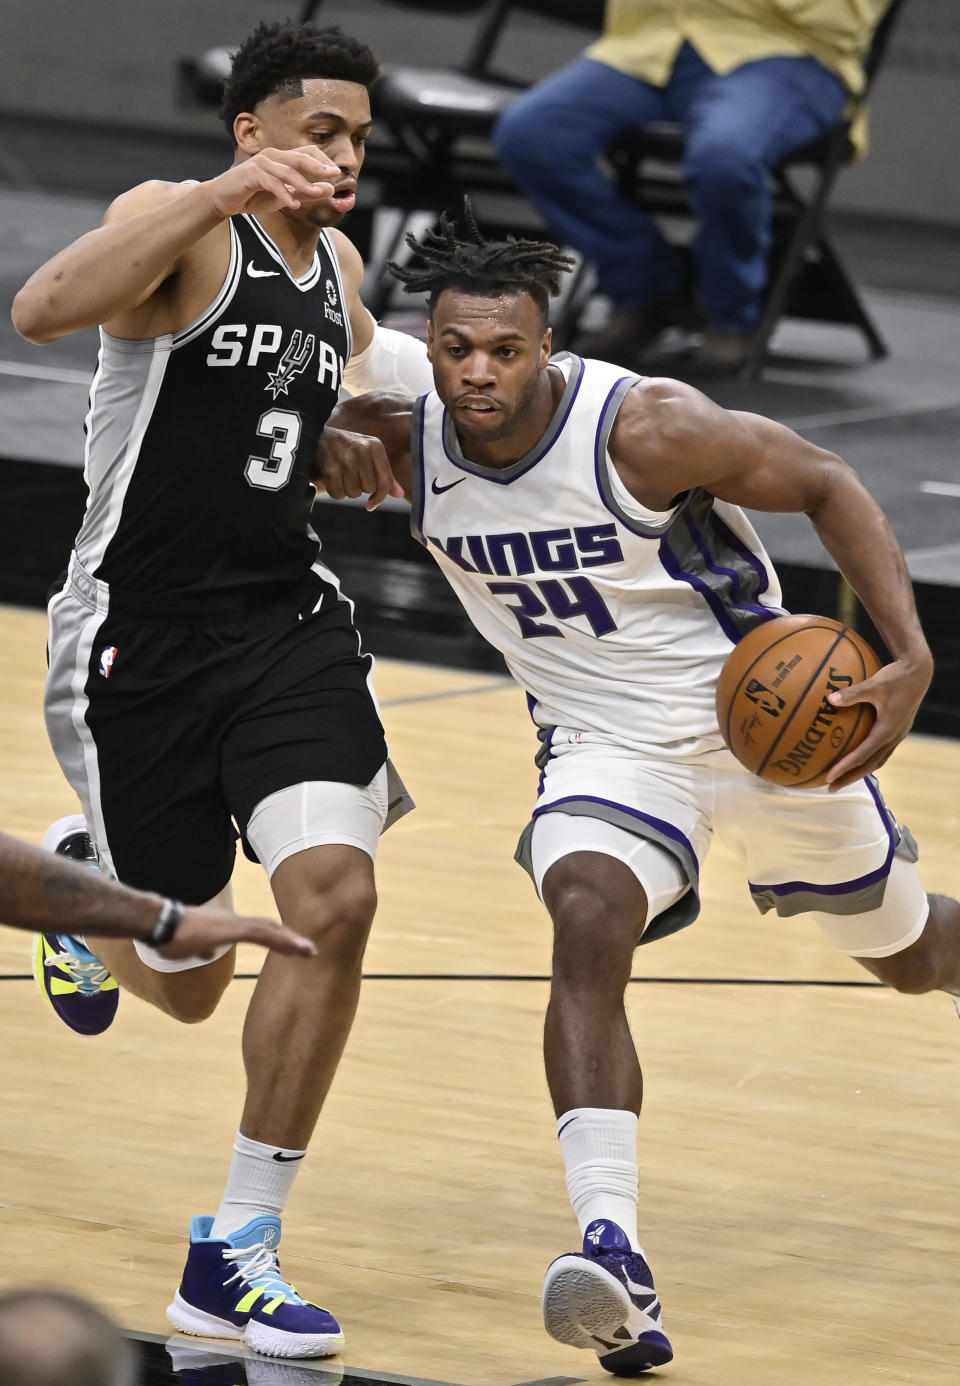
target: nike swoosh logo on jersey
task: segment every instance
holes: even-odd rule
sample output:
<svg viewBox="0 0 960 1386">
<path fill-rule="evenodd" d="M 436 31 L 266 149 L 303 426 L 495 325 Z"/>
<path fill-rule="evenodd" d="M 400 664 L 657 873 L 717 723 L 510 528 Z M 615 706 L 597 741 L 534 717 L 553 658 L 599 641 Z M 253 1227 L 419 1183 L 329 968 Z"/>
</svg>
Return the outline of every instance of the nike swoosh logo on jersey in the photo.
<svg viewBox="0 0 960 1386">
<path fill-rule="evenodd" d="M 460 484 L 467 477 L 461 477 L 454 481 L 445 485 L 439 485 L 437 480 L 434 476 L 431 487 L 434 494 L 439 495 Z"/>
<path fill-rule="evenodd" d="M 268 277 L 275 277 L 279 276 L 280 271 L 264 270 L 256 268 L 252 263 L 248 263 L 246 269 L 248 276 L 253 278 Z"/>
</svg>

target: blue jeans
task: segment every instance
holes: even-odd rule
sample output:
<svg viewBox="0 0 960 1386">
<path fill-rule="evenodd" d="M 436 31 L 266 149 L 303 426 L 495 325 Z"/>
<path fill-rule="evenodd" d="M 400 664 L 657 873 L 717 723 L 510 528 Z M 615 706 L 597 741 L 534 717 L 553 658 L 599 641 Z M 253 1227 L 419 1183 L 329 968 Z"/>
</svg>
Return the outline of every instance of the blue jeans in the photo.
<svg viewBox="0 0 960 1386">
<path fill-rule="evenodd" d="M 581 57 L 525 91 L 500 117 L 494 136 L 499 159 L 559 238 L 596 265 L 600 290 L 611 297 L 617 309 L 639 308 L 677 288 L 676 260 L 651 219 L 621 195 L 598 165 L 598 157 L 623 133 L 655 121 L 680 121 L 687 129 L 683 172 L 699 228 L 692 244 L 702 308 L 709 322 L 731 332 L 749 330 L 758 320 L 766 280 L 772 216 L 769 170 L 790 150 L 820 135 L 840 120 L 846 98 L 842 82 L 814 58 L 775 57 L 746 63 L 725 75 L 714 74 L 689 43 L 683 44 L 665 87 L 656 87 L 589 58 Z"/>
</svg>

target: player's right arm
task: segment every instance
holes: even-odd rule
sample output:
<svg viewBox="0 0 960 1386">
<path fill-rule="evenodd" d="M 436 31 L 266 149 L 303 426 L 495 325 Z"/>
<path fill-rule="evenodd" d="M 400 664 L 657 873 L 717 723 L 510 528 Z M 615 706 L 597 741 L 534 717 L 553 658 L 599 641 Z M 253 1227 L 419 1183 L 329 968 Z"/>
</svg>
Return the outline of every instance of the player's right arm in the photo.
<svg viewBox="0 0 960 1386">
<path fill-rule="evenodd" d="M 0 833 L 0 923 L 32 931 L 60 932 L 67 928 L 84 936 L 123 937 L 146 940 L 157 921 L 162 903 L 160 896 L 127 888 L 98 872 Z M 243 917 L 210 906 L 188 907 L 171 940 L 159 950 L 169 959 L 201 955 L 227 944 L 246 940 L 285 954 L 310 955 L 316 951 L 310 940 L 266 917 Z"/>
<path fill-rule="evenodd" d="M 410 450 L 410 423 L 414 397 L 403 391 L 382 390 L 339 401 L 320 436 L 314 461 L 313 479 L 316 486 L 335 500 L 367 496 L 367 508 L 372 510 L 388 495 L 411 499 Z"/>
<path fill-rule="evenodd" d="M 43 345 L 80 329 L 102 324 L 117 336 L 147 337 L 183 324 L 175 322 L 180 306 L 171 303 L 170 282 L 187 267 L 191 257 L 202 256 L 205 243 L 229 217 L 243 211 L 266 212 L 331 197 L 337 169 L 321 151 L 311 147 L 294 150 L 264 150 L 210 180 L 195 184 L 145 183 L 121 195 L 108 210 L 100 227 L 79 238 L 38 269 L 14 298 L 12 317 L 16 329 L 29 340 Z"/>
</svg>

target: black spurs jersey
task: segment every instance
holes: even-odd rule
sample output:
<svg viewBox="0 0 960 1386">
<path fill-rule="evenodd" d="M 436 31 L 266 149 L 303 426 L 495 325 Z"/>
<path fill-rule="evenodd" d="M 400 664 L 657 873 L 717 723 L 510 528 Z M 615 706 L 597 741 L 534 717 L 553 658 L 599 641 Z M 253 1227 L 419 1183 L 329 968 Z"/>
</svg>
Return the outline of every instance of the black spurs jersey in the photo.
<svg viewBox="0 0 960 1386">
<path fill-rule="evenodd" d="M 308 524 L 315 492 L 308 475 L 318 436 L 338 397 L 342 373 L 351 351 L 351 335 L 338 263 L 329 233 L 322 231 L 312 266 L 300 279 L 292 276 L 278 248 L 253 216 L 243 214 L 230 219 L 230 265 L 217 297 L 197 320 L 175 333 L 147 340 L 121 340 L 101 331 L 101 349 L 86 421 L 85 473 L 89 491 L 87 511 L 75 546 L 85 572 L 134 597 L 186 600 L 211 594 L 256 600 L 293 586 L 308 573 L 320 547 Z"/>
</svg>

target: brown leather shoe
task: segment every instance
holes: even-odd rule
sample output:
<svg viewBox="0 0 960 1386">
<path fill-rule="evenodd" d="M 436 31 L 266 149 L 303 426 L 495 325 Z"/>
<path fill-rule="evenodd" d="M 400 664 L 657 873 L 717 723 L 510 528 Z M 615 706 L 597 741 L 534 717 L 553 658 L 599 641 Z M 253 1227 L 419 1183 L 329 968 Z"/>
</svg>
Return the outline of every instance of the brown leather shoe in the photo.
<svg viewBox="0 0 960 1386">
<path fill-rule="evenodd" d="M 579 335 L 571 344 L 571 349 L 578 355 L 630 366 L 638 361 L 649 351 L 668 328 L 679 326 L 690 327 L 695 320 L 695 308 L 690 297 L 681 291 L 675 291 L 641 308 L 614 310 L 604 326 L 596 331 Z"/>
<path fill-rule="evenodd" d="M 704 330 L 702 340 L 690 357 L 690 368 L 699 376 L 721 377 L 735 375 L 746 362 L 752 344 L 753 334 L 749 332 L 735 332 L 708 325 Z"/>
</svg>

